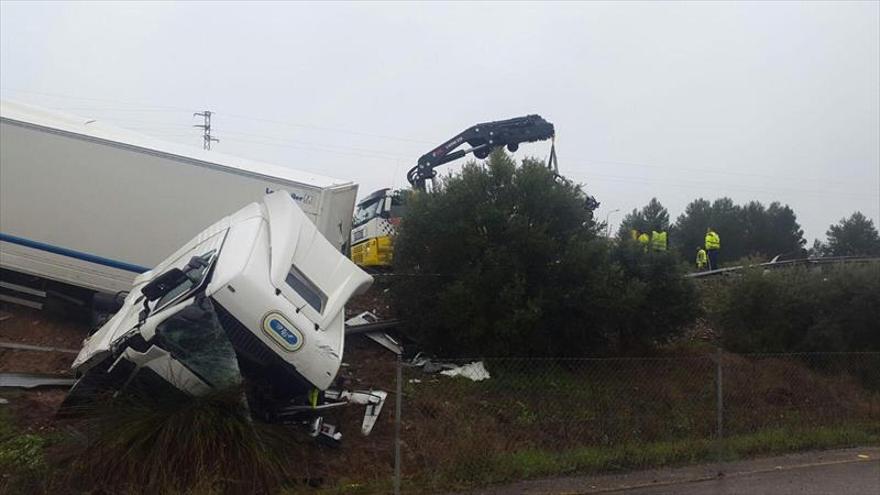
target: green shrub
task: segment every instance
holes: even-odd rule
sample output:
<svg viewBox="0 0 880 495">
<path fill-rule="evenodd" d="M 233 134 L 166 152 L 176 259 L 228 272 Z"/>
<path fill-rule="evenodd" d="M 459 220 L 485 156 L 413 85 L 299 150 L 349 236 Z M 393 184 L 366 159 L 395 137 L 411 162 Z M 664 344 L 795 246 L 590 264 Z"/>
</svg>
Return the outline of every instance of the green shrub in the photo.
<svg viewBox="0 0 880 495">
<path fill-rule="evenodd" d="M 633 345 L 649 344 L 676 331 L 694 312 L 682 309 L 683 299 L 692 304 L 689 282 L 681 280 L 679 270 L 670 256 L 630 253 L 630 245 L 613 251 L 592 214 L 596 204 L 578 185 L 557 178 L 539 161 L 527 159 L 518 167 L 504 152 L 495 152 L 484 167 L 470 162 L 459 174 L 447 177 L 438 191 L 414 195 L 395 243 L 395 272 L 405 275 L 392 288 L 398 313 L 407 321 L 406 332 L 426 349 L 442 356 L 586 356 Z"/>
<path fill-rule="evenodd" d="M 719 292 L 713 296 L 712 309 L 713 317 L 722 329 L 722 343 L 727 350 L 738 352 L 806 352 L 829 351 L 880 351 L 880 334 L 877 330 L 880 320 L 880 265 L 854 265 L 819 268 L 803 268 L 769 271 L 755 269 L 746 271 L 742 277 L 724 285 L 714 284 L 711 289 Z"/>
<path fill-rule="evenodd" d="M 678 263 L 676 256 L 673 252 L 645 252 L 637 242 L 624 241 L 612 250 L 613 267 L 618 271 L 617 287 L 609 286 L 608 310 L 613 316 L 610 327 L 615 330 L 618 350 L 633 353 L 644 353 L 653 346 L 668 340 L 678 335 L 683 326 L 694 320 L 699 312 L 699 296 L 691 280 L 684 277 L 684 267 Z"/>
<path fill-rule="evenodd" d="M 171 397 L 151 398 L 129 395 L 106 401 L 88 412 L 80 436 L 84 443 L 66 445 L 64 451 L 69 458 L 60 462 L 67 468 L 59 475 L 59 482 L 75 490 L 111 493 L 211 493 L 224 494 L 277 493 L 288 479 L 307 477 L 308 473 L 295 473 L 290 470 L 300 468 L 290 461 L 302 455 L 308 446 L 296 438 L 285 427 L 262 424 L 251 419 L 240 394 L 235 390 L 203 397 Z"/>
</svg>

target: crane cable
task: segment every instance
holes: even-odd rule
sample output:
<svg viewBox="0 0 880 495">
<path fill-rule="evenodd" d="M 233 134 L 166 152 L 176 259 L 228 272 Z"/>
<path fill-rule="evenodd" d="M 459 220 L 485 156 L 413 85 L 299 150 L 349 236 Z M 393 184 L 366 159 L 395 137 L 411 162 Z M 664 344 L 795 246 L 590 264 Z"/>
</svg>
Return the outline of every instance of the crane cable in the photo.
<svg viewBox="0 0 880 495">
<path fill-rule="evenodd" d="M 555 150 L 555 134 L 551 139 L 551 147 L 550 154 L 548 159 L 547 168 L 553 172 L 555 176 L 559 177 L 558 165 L 558 161 L 557 156 Z"/>
</svg>

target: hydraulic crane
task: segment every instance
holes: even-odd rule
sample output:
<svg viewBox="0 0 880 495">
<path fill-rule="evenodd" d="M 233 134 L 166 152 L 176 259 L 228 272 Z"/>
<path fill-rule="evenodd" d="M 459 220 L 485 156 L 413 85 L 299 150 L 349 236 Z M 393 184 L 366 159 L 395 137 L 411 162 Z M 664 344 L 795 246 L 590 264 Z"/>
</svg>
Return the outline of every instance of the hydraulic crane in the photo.
<svg viewBox="0 0 880 495">
<path fill-rule="evenodd" d="M 541 141 L 554 138 L 555 133 L 554 126 L 538 115 L 530 115 L 513 119 L 475 124 L 419 158 L 416 166 L 407 172 L 407 179 L 414 189 L 424 190 L 426 181 L 436 177 L 436 167 L 461 158 L 472 152 L 477 159 L 485 159 L 495 148 L 506 147 L 511 152 L 515 152 L 521 143 Z M 469 149 L 457 149 L 464 144 L 470 145 Z"/>
<path fill-rule="evenodd" d="M 419 158 L 417 164 L 407 172 L 407 179 L 415 190 L 425 191 L 427 182 L 437 176 L 435 168 L 473 153 L 477 159 L 486 159 L 495 148 L 506 147 L 509 152 L 516 152 L 520 144 L 554 139 L 555 133 L 554 125 L 538 115 L 528 115 L 511 119 L 477 124 L 466 129 Z M 351 235 L 351 258 L 359 266 L 373 268 L 388 268 L 391 264 L 393 252 L 393 236 L 406 207 L 407 191 L 393 191 L 389 189 L 381 189 L 370 194 L 358 203 L 353 221 Z M 557 172 L 555 146 L 551 148 L 548 166 Z"/>
</svg>

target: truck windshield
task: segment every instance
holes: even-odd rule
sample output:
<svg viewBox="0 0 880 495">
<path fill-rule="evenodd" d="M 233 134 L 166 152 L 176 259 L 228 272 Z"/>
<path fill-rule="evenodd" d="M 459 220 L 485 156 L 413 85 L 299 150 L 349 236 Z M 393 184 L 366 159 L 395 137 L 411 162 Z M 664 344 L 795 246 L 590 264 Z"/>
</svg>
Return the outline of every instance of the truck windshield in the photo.
<svg viewBox="0 0 880 495">
<path fill-rule="evenodd" d="M 358 206 L 353 219 L 353 228 L 361 225 L 378 216 L 381 211 L 381 207 L 384 201 L 384 197 L 380 197 L 367 203 L 363 203 Z"/>
</svg>

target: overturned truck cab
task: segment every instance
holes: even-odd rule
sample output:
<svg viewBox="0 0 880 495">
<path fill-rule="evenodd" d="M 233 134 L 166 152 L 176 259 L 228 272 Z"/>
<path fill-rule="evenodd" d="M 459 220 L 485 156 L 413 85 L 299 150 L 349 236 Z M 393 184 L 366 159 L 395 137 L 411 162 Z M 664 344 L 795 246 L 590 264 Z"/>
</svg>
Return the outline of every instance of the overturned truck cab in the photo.
<svg viewBox="0 0 880 495">
<path fill-rule="evenodd" d="M 313 435 L 338 440 L 340 436 L 332 426 L 322 424 L 321 411 L 351 402 L 366 403 L 373 422 L 384 401 L 385 393 L 331 390 L 342 361 L 345 332 L 344 307 L 349 298 L 368 289 L 373 280 L 328 242 L 285 191 L 277 191 L 209 227 L 156 267 L 138 277 L 116 313 L 87 339 L 72 366 L 78 379 L 64 403 L 69 409 L 95 398 L 98 393 L 130 390 L 150 394 L 183 394 L 191 396 L 242 386 L 253 416 L 270 421 L 308 424 Z"/>
</svg>

